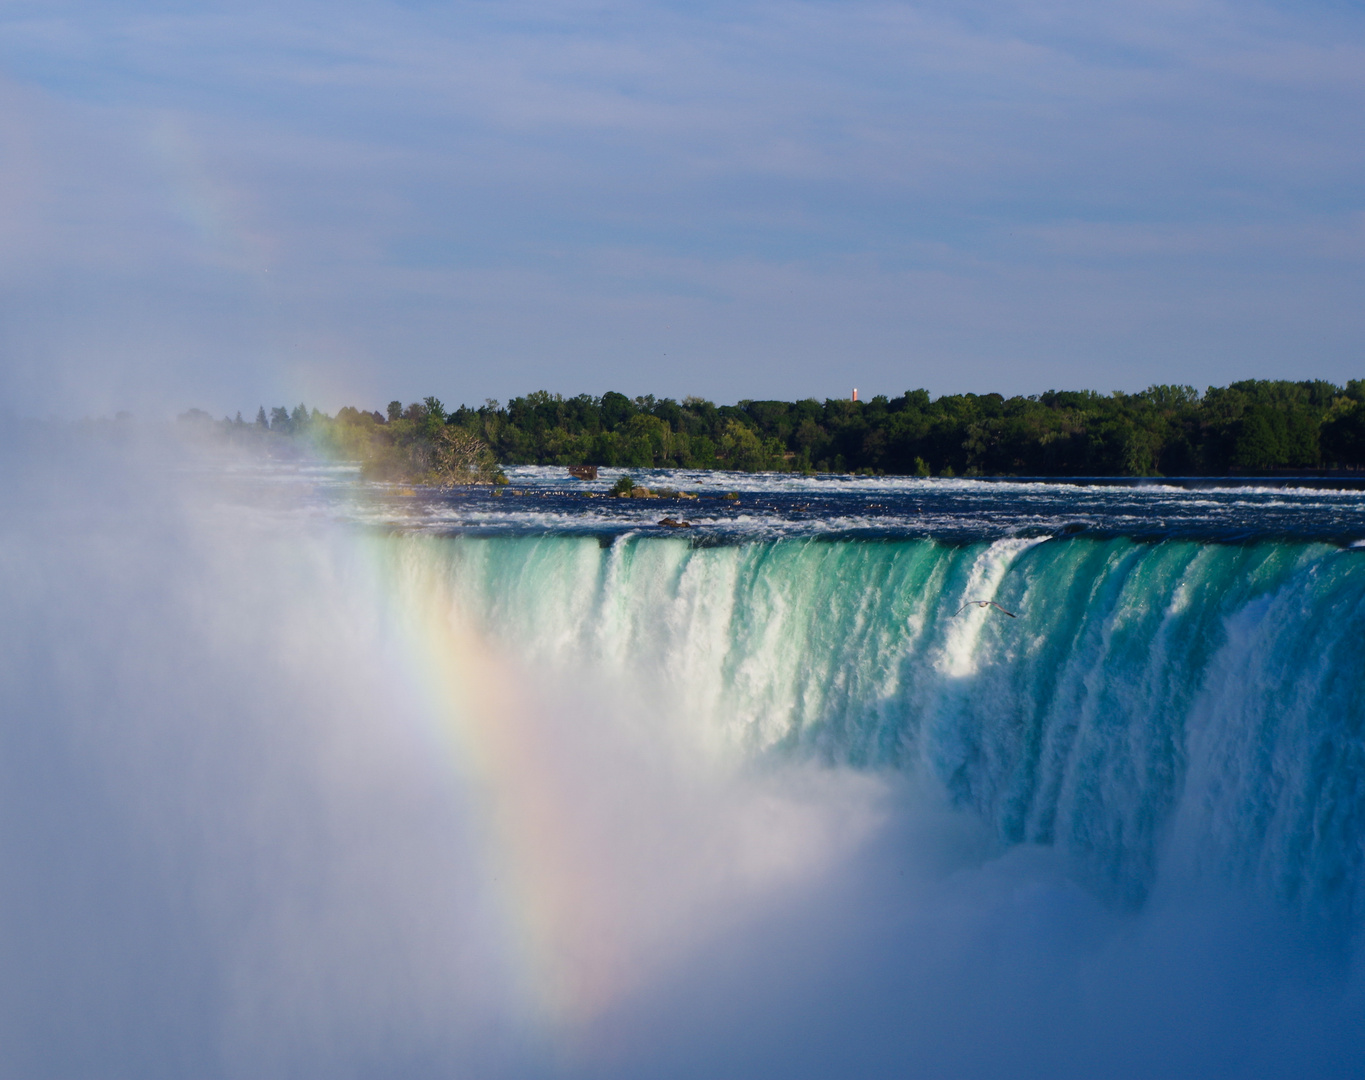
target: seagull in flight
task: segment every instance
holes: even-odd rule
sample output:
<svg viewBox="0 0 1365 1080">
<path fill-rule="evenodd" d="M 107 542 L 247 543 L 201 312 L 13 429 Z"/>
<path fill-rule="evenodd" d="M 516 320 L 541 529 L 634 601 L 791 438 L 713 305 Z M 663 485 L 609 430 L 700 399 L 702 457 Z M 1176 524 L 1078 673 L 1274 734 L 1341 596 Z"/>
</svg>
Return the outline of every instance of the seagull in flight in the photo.
<svg viewBox="0 0 1365 1080">
<path fill-rule="evenodd" d="M 969 600 L 955 613 L 955 617 L 970 606 L 974 605 L 980 608 L 995 607 L 1006 615 L 1012 618 L 1018 617 L 1015 613 L 1006 609 L 994 601 L 988 600 Z"/>
</svg>

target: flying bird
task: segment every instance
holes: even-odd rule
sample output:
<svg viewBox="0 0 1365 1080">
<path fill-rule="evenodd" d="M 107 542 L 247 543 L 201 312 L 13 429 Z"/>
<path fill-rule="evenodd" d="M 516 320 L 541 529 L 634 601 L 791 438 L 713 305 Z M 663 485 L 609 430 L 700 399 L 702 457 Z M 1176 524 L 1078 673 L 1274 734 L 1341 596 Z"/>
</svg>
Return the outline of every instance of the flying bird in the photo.
<svg viewBox="0 0 1365 1080">
<path fill-rule="evenodd" d="M 956 612 L 954 617 L 971 606 L 975 605 L 981 608 L 990 607 L 994 607 L 1001 611 L 1006 615 L 1012 618 L 1017 618 L 1016 613 L 1009 611 L 994 601 L 988 600 L 969 600 Z"/>
</svg>

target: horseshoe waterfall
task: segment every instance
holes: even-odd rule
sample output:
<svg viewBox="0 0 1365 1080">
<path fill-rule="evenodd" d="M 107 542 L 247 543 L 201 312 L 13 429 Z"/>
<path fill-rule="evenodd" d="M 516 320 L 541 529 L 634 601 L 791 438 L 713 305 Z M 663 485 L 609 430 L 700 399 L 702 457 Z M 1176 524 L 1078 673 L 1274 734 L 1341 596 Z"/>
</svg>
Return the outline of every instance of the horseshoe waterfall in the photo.
<svg viewBox="0 0 1365 1080">
<path fill-rule="evenodd" d="M 1348 489 L 1130 487 L 692 474 L 636 477 L 673 501 L 609 498 L 615 474 L 580 484 L 549 468 L 512 470 L 507 488 L 446 492 L 364 483 L 349 466 L 247 460 L 167 449 L 154 441 L 70 456 L 10 446 L 0 481 L 0 1073 L 2 1077 L 1351 1077 L 1365 1057 L 1365 496 Z"/>
</svg>

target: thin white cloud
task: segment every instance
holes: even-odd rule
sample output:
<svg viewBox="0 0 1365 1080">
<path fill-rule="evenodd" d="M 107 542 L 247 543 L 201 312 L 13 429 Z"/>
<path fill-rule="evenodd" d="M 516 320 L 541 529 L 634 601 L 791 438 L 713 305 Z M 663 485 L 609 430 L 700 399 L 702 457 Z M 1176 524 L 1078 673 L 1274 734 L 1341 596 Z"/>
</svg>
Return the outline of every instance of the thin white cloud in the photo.
<svg viewBox="0 0 1365 1080">
<path fill-rule="evenodd" d="M 1137 326 L 1173 285 L 1189 302 L 1184 356 L 1197 383 L 1242 375 L 1210 357 L 1239 354 L 1271 371 L 1280 342 L 1317 340 L 1325 375 L 1353 375 L 1360 327 L 1353 305 L 1323 309 L 1324 281 L 1360 281 L 1357 180 L 1365 159 L 1365 22 L 1347 12 L 1198 2 L 1145 5 L 753 4 L 720 9 L 636 3 L 403 6 L 361 2 L 187 7 L 141 4 L 10 5 L 0 67 L 8 76 L 0 277 L 11 289 L 8 341 L 58 342 L 72 375 L 108 347 L 92 314 L 77 321 L 92 338 L 81 345 L 36 297 L 64 295 L 90 314 L 135 296 L 139 318 L 109 333 L 149 359 L 120 383 L 196 385 L 202 371 L 162 352 L 162 341 L 201 334 L 205 351 L 225 357 L 206 392 L 226 408 L 270 393 L 254 384 L 268 368 L 326 370 L 329 350 L 296 343 L 348 340 L 348 360 L 404 386 L 442 373 L 478 399 L 528 388 L 501 384 L 508 371 L 449 364 L 451 341 L 471 342 L 461 355 L 519 356 L 515 378 L 538 382 L 567 354 L 592 386 L 638 368 L 635 341 L 650 325 L 628 325 L 610 290 L 690 304 L 700 342 L 730 342 L 726 355 L 808 333 L 813 302 L 824 334 L 866 358 L 871 380 L 902 381 L 885 342 L 933 340 L 944 367 L 991 388 L 993 353 L 1001 380 L 1040 378 L 1010 359 L 1048 357 L 1048 382 L 1082 384 L 1095 362 L 1122 363 L 1143 383 L 1140 340 L 1067 330 L 1077 276 L 1094 310 L 1128 311 Z M 668 357 L 703 376 L 693 389 L 723 398 L 766 391 L 707 361 L 713 345 Z M 732 315 L 745 279 L 781 281 L 790 275 L 819 284 L 755 306 L 746 329 Z M 901 300 L 905 273 L 935 281 L 935 306 Z M 259 357 L 234 377 L 221 343 L 257 341 Z M 800 392 L 831 392 L 843 376 L 822 377 L 813 361 Z M 638 266 L 629 280 L 608 268 L 622 252 Z M 756 362 L 750 382 L 769 382 L 777 369 Z M 1219 314 L 1252 310 L 1254 329 Z M 875 312 L 855 300 L 886 295 Z"/>
</svg>

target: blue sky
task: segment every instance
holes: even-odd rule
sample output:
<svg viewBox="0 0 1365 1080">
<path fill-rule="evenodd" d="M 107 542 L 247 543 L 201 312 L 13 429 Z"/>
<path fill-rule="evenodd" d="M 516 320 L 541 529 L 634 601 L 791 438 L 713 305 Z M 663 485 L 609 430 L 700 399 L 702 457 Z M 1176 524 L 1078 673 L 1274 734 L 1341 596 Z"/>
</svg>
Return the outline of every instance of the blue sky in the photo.
<svg viewBox="0 0 1365 1080">
<path fill-rule="evenodd" d="M 1035 392 L 1054 387 L 1137 390 L 1153 382 L 1222 383 L 1239 377 L 1365 377 L 1365 8 L 1359 4 L 1085 3 L 373 3 L 97 3 L 11 0 L 0 6 L 0 387 L 5 409 L 39 414 L 204 407 L 218 413 L 301 399 L 328 409 L 426 395 L 470 403 L 532 391 L 794 398 L 905 390 Z"/>
</svg>

